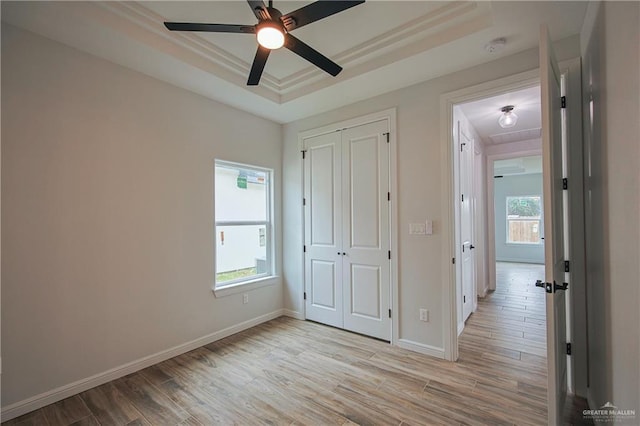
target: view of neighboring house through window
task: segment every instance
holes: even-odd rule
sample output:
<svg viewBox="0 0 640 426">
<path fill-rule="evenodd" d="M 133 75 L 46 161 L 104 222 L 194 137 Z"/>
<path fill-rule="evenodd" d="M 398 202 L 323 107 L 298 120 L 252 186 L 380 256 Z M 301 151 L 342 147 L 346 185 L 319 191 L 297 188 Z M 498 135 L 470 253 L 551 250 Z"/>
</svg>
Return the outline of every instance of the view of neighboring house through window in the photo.
<svg viewBox="0 0 640 426">
<path fill-rule="evenodd" d="M 216 287 L 218 288 L 272 275 L 271 230 L 271 196 L 270 185 L 272 171 L 265 169 L 215 160 L 215 229 L 216 251 Z"/>
<path fill-rule="evenodd" d="M 507 219 L 507 243 L 536 244 L 541 244 L 541 215 L 542 211 L 541 196 L 511 196 L 506 197 Z"/>
</svg>

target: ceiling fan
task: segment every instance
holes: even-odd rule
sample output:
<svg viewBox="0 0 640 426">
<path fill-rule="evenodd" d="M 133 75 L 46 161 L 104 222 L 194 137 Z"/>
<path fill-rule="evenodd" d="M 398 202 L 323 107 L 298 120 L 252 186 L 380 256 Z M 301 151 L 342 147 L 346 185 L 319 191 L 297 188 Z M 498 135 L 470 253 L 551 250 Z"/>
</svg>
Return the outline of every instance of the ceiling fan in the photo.
<svg viewBox="0 0 640 426">
<path fill-rule="evenodd" d="M 294 11 L 284 15 L 278 10 L 273 7 L 273 1 L 269 0 L 268 8 L 262 0 L 246 0 L 259 22 L 255 25 L 216 24 L 200 23 L 165 22 L 166 28 L 172 31 L 190 31 L 235 33 L 256 34 L 258 43 L 258 48 L 251 69 L 247 85 L 258 85 L 267 60 L 271 50 L 285 47 L 333 76 L 337 75 L 342 71 L 342 67 L 292 35 L 291 31 L 363 3 L 365 0 L 357 1 L 325 0 L 317 1 Z"/>
</svg>

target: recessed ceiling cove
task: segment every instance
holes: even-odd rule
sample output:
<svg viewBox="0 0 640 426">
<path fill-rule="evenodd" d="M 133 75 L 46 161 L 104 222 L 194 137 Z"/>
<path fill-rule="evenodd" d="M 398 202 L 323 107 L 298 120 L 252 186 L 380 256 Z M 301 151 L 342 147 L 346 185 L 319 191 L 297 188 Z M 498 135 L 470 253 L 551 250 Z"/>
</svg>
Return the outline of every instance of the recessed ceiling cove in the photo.
<svg viewBox="0 0 640 426">
<path fill-rule="evenodd" d="M 524 1 L 502 2 L 474 1 L 368 1 L 293 30 L 295 36 L 343 68 L 336 78 L 286 48 L 271 51 L 257 86 L 246 86 L 256 52 L 256 37 L 250 34 L 187 32 L 167 31 L 163 22 L 200 22 L 256 25 L 256 16 L 245 0 L 229 1 L 120 1 L 36 2 L 2 1 L 2 21 L 46 37 L 207 97 L 278 122 L 288 122 L 342 106 L 532 48 L 537 46 L 539 27 L 542 22 L 548 25 L 553 41 L 579 34 L 587 2 L 550 2 Z M 314 2 L 274 0 L 274 5 L 284 16 Z M 502 51 L 490 54 L 483 48 L 486 42 L 499 37 L 507 37 L 507 44 Z"/>
<path fill-rule="evenodd" d="M 337 79 L 344 80 L 366 73 L 422 51 L 428 50 L 487 27 L 491 24 L 490 4 L 485 2 L 391 2 L 371 1 L 296 30 L 295 35 L 345 68 Z M 217 74 L 240 86 L 245 86 L 255 54 L 255 38 L 221 33 L 170 33 L 167 38 L 175 44 L 192 50 L 211 63 L 210 72 Z M 227 2 L 184 2 L 102 3 L 103 6 L 140 22 L 142 16 L 161 25 L 166 21 L 213 21 L 242 23 L 255 21 L 252 10 L 242 1 Z M 283 103 L 333 84 L 333 78 L 303 59 L 284 50 L 274 50 L 263 74 L 263 86 L 271 92 L 264 95 Z M 310 4 L 306 2 L 275 2 L 280 11 L 285 14 Z M 234 79 L 216 71 L 217 67 L 234 72 Z"/>
</svg>

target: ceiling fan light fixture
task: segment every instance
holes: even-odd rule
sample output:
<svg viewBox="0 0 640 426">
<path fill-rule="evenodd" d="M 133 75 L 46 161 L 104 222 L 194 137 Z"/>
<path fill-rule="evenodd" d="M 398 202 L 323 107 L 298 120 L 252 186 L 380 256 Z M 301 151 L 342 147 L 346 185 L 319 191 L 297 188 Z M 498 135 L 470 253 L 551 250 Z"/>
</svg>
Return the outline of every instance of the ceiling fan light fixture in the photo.
<svg viewBox="0 0 640 426">
<path fill-rule="evenodd" d="M 284 31 L 276 24 L 271 22 L 265 22 L 260 24 L 257 33 L 257 40 L 260 45 L 268 49 L 272 50 L 281 48 L 284 44 L 285 39 L 284 35 Z"/>
<path fill-rule="evenodd" d="M 258 25 L 219 24 L 213 23 L 181 22 L 164 22 L 165 27 L 170 31 L 184 31 L 218 33 L 250 34 L 256 37 L 258 46 L 249 74 L 246 86 L 255 86 L 259 84 L 262 74 L 271 51 L 284 47 L 334 77 L 342 71 L 342 67 L 337 64 L 327 57 L 291 34 L 291 31 L 344 11 L 365 2 L 365 0 L 318 0 L 284 15 L 277 9 L 273 7 L 273 0 L 268 0 L 268 7 L 263 0 L 245 0 L 258 21 Z"/>
<path fill-rule="evenodd" d="M 509 105 L 501 108 L 501 112 L 503 113 L 500 117 L 498 121 L 499 125 L 503 128 L 510 128 L 515 126 L 519 117 L 513 112 L 514 107 L 513 105 Z"/>
</svg>

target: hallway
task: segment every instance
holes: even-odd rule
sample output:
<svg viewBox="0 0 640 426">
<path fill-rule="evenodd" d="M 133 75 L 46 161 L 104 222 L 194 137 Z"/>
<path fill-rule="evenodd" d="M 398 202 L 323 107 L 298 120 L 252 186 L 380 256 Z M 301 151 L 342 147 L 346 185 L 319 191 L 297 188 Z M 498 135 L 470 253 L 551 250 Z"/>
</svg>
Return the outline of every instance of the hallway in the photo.
<svg viewBox="0 0 640 426">
<path fill-rule="evenodd" d="M 535 286 L 535 280 L 544 278 L 544 265 L 532 264 L 498 262 L 497 267 L 497 281 L 496 290 L 490 293 L 484 298 L 478 300 L 478 309 L 468 319 L 459 340 L 459 363 L 466 365 L 486 374 L 486 382 L 478 381 L 476 391 L 483 390 L 496 396 L 496 404 L 509 407 L 515 411 L 522 411 L 540 416 L 541 423 L 546 423 L 546 390 L 547 382 L 545 304 L 545 295 L 544 290 Z"/>
</svg>

